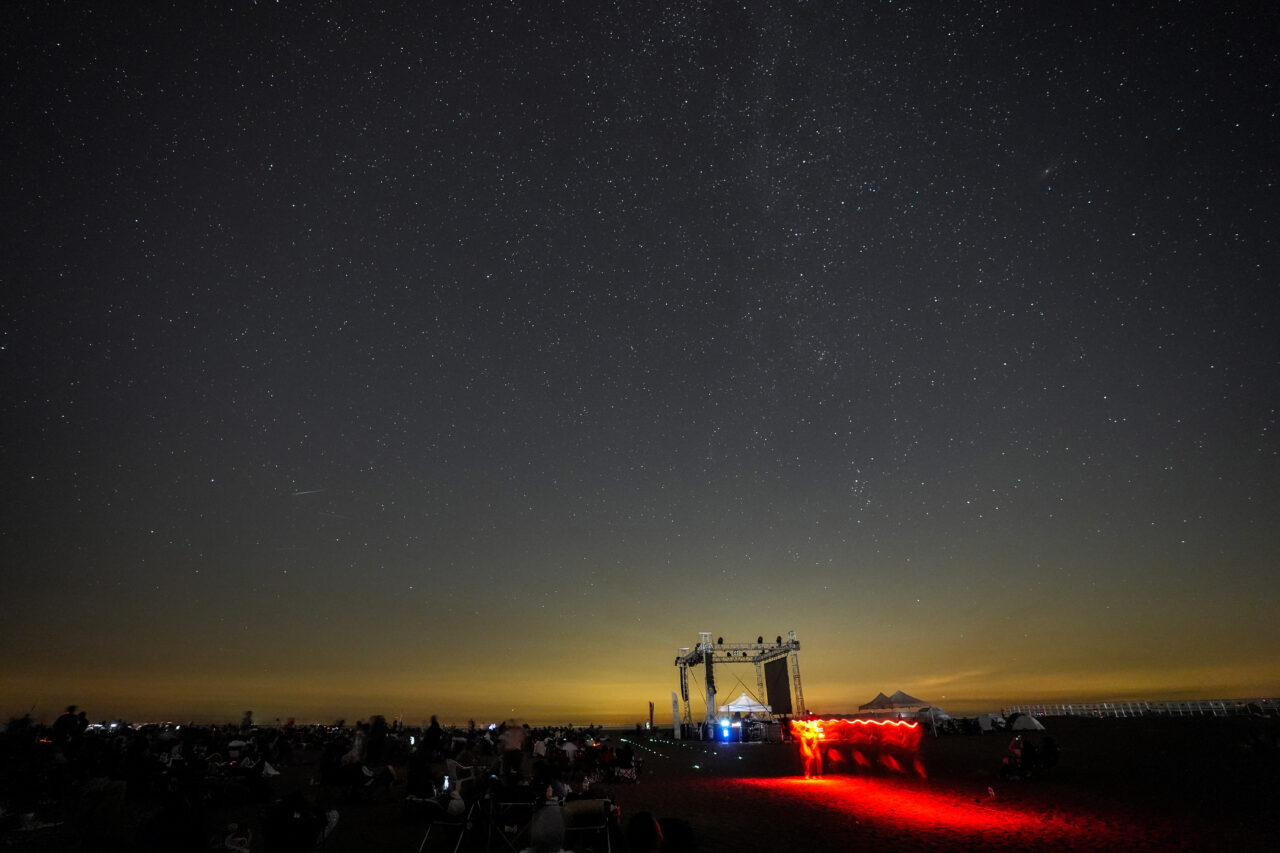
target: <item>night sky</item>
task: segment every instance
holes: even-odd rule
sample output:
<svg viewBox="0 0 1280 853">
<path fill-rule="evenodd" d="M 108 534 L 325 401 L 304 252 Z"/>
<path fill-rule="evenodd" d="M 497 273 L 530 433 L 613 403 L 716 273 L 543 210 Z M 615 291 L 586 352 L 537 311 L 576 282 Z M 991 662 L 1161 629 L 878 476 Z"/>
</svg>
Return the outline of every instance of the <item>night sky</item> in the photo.
<svg viewBox="0 0 1280 853">
<path fill-rule="evenodd" d="M 835 713 L 899 688 L 949 708 L 996 708 L 1011 700 L 1259 696 L 1280 694 L 1280 188 L 1280 13 L 1265 3 L 1042 4 L 888 2 L 56 3 L 3 4 L 3 287 L 0 291 L 0 438 L 4 456 L 0 526 L 0 712 L 51 715 L 75 701 L 93 717 L 354 719 L 371 715 L 607 723 L 669 718 L 675 654 L 704 631 L 738 642 L 797 631 L 807 705 Z M 753 669 L 718 673 L 722 702 L 755 685 Z"/>
</svg>

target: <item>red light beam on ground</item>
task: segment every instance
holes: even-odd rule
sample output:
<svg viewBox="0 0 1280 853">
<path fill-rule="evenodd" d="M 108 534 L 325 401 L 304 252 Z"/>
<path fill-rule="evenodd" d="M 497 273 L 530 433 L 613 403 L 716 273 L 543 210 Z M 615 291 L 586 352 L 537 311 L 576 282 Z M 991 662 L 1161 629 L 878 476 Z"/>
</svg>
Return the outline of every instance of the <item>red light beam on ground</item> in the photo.
<svg viewBox="0 0 1280 853">
<path fill-rule="evenodd" d="M 941 833 L 953 842 L 960 836 L 977 841 L 999 839 L 1006 843 L 1022 841 L 1033 848 L 1059 843 L 1072 845 L 1086 838 L 1106 822 L 1087 816 L 1064 816 L 1026 809 L 1000 801 L 978 802 L 973 796 L 940 790 L 927 790 L 912 782 L 900 779 L 841 776 L 823 779 L 771 778 L 752 778 L 736 780 L 737 784 L 768 790 L 809 805 L 841 811 L 857 822 L 874 824 L 891 831 Z"/>
</svg>

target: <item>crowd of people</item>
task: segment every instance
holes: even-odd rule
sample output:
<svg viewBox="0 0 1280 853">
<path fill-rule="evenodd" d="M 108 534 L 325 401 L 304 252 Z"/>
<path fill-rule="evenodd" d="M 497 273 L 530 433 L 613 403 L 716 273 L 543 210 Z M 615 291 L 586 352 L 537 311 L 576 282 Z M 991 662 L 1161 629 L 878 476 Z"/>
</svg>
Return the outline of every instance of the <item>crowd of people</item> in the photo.
<svg viewBox="0 0 1280 853">
<path fill-rule="evenodd" d="M 28 716 L 11 719 L 0 734 L 0 834 L 9 838 L 56 828 L 61 834 L 79 839 L 87 849 L 122 850 L 208 850 L 210 845 L 210 816 L 228 804 L 269 802 L 273 792 L 271 779 L 281 773 L 280 768 L 308 761 L 308 752 L 322 752 L 347 739 L 349 732 L 339 727 L 256 726 L 248 716 L 238 724 L 206 726 L 165 724 L 132 725 L 122 721 L 92 723 L 73 705 L 50 726 L 40 725 Z"/>
<path fill-rule="evenodd" d="M 643 765 L 624 738 L 615 741 L 596 728 L 532 727 L 512 722 L 489 726 L 443 727 L 434 716 L 426 726 L 410 727 L 377 715 L 352 725 L 295 725 L 292 720 L 257 726 L 248 712 L 239 723 L 223 725 L 131 724 L 122 721 L 90 723 L 86 714 L 73 706 L 48 726 L 26 717 L 12 719 L 0 734 L 0 838 L 20 840 L 43 833 L 78 840 L 84 849 L 132 851 L 311 851 L 336 829 L 344 803 L 375 798 L 402 798 L 407 807 L 430 803 L 452 812 L 482 809 L 487 802 L 528 800 L 533 806 L 590 798 L 607 800 L 606 784 L 635 782 Z M 257 806 L 256 843 L 249 828 L 218 822 L 229 807 Z M 532 850 L 559 851 L 564 836 L 553 830 L 527 840 Z M 307 775 L 306 788 L 281 794 L 275 779 L 283 773 Z"/>
</svg>

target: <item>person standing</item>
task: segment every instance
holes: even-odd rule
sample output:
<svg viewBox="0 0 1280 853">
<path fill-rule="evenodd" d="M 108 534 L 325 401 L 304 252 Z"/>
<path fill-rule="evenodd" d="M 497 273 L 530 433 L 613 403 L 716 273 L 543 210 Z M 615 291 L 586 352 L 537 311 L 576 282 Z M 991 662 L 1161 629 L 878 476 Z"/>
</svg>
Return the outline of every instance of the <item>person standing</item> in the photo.
<svg viewBox="0 0 1280 853">
<path fill-rule="evenodd" d="M 78 720 L 76 715 L 77 705 L 69 705 L 63 714 L 56 719 L 53 726 L 53 740 L 56 749 L 65 753 L 70 750 L 78 730 Z"/>
<path fill-rule="evenodd" d="M 806 779 L 813 778 L 821 778 L 823 774 L 821 734 L 819 728 L 815 723 L 798 726 L 798 732 L 804 764 L 804 774 Z"/>
<path fill-rule="evenodd" d="M 436 715 L 431 715 L 430 723 L 423 736 L 423 746 L 433 762 L 442 759 L 444 748 L 444 733 Z"/>
<path fill-rule="evenodd" d="M 504 774 L 510 777 L 518 776 L 522 773 L 523 753 L 525 742 L 525 732 L 523 726 L 510 722 L 499 735 L 499 742 L 502 752 L 502 764 Z"/>
</svg>

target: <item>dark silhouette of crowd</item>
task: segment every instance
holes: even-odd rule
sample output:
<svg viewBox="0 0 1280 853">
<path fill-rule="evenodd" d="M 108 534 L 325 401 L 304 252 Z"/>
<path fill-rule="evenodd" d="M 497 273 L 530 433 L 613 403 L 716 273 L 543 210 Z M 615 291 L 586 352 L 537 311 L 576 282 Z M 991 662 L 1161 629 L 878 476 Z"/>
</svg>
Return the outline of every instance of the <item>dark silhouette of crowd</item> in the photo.
<svg viewBox="0 0 1280 853">
<path fill-rule="evenodd" d="M 20 840 L 45 836 L 77 841 L 84 850 L 207 850 L 220 829 L 209 822 L 220 806 L 237 803 L 267 803 L 272 797 L 271 779 L 284 767 L 303 761 L 309 744 L 343 739 L 343 734 L 328 727 L 258 727 L 250 725 L 204 726 L 170 724 L 134 726 L 121 721 L 92 723 L 72 705 L 50 726 L 39 725 L 29 716 L 11 719 L 0 736 L 0 837 Z"/>
<path fill-rule="evenodd" d="M 513 722 L 485 727 L 442 727 L 435 717 L 424 727 L 406 727 L 377 715 L 350 725 L 255 724 L 250 711 L 238 723 L 223 725 L 90 723 L 86 714 L 72 705 L 48 727 L 27 716 L 11 719 L 0 736 L 0 846 L 28 849 L 69 849 L 113 851 L 215 851 L 305 853 L 319 849 L 340 823 L 342 810 L 359 802 L 399 802 L 427 825 L 460 819 L 467 832 L 505 833 L 517 848 L 555 853 L 576 833 L 610 832 L 619 844 L 628 836 L 610 799 L 609 785 L 637 783 L 643 764 L 625 738 L 616 741 L 595 727 L 532 727 Z M 243 814 L 248 807 L 255 820 L 230 826 L 224 819 L 229 810 Z M 525 816 L 504 823 L 502 809 L 520 806 Z M 297 783 L 291 789 L 276 782 L 283 775 Z M 663 850 L 687 849 L 669 841 Z"/>
</svg>

